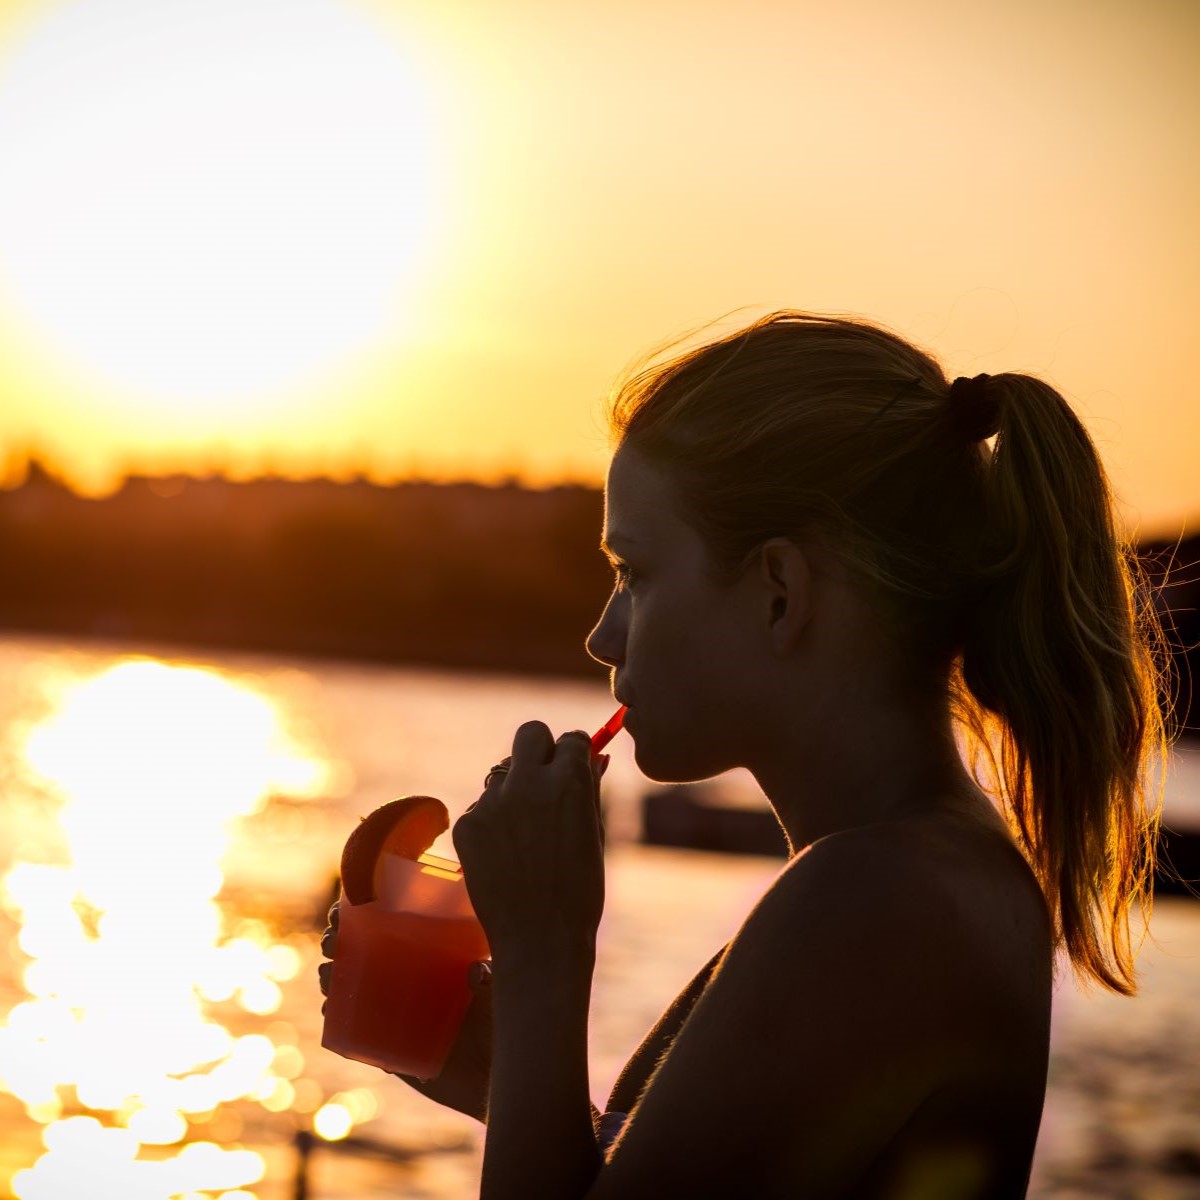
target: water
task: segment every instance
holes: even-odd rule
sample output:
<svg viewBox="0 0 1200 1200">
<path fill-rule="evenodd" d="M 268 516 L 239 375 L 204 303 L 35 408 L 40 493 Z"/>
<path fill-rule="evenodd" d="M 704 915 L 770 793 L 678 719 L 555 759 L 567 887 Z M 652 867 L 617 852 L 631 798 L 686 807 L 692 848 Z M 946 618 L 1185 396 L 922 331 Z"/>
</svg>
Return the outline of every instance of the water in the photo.
<svg viewBox="0 0 1200 1200">
<path fill-rule="evenodd" d="M 0 639 L 0 769 L 5 819 L 0 826 L 0 938 L 9 945 L 0 976 L 0 1195 L 59 1200 L 174 1196 L 274 1200 L 291 1197 L 297 1168 L 296 1131 L 320 1132 L 307 1169 L 312 1200 L 397 1196 L 445 1200 L 477 1194 L 482 1129 L 377 1072 L 319 1049 L 318 935 L 343 840 L 356 818 L 396 795 L 423 791 L 443 798 L 453 818 L 476 798 L 487 766 L 507 753 L 516 724 L 537 717 L 556 730 L 598 727 L 614 708 L 604 684 L 227 655 L 190 656 L 119 646 L 81 648 L 53 640 Z M 1163 897 L 1142 959 L 1143 993 L 1135 1000 L 1080 993 L 1067 977 L 1056 995 L 1049 1088 L 1032 1196 L 1200 1196 L 1200 903 Z M 733 932 L 783 864 L 774 860 L 636 846 L 639 778 L 625 738 L 616 739 L 605 784 L 609 818 L 607 907 L 600 934 L 590 1035 L 592 1098 L 601 1108 L 624 1061 L 673 995 Z M 1168 812 L 1200 813 L 1200 760 L 1184 754 L 1169 779 Z M 740 772 L 724 781 L 735 799 L 751 797 L 750 781 Z M 447 834 L 433 851 L 454 856 Z"/>
</svg>

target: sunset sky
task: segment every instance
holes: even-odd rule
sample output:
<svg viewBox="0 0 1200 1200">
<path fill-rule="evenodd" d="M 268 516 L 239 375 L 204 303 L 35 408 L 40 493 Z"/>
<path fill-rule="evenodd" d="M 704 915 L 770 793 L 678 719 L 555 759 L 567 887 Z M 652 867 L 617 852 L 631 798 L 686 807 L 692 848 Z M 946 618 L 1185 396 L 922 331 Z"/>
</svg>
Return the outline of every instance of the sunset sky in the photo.
<svg viewBox="0 0 1200 1200">
<path fill-rule="evenodd" d="M 1027 370 L 1050 380 L 1073 401 L 1102 447 L 1131 525 L 1145 533 L 1200 532 L 1200 6 L 1193 0 L 742 0 L 611 0 L 603 5 L 541 0 L 0 0 L 0 472 L 37 452 L 91 492 L 111 488 L 125 470 L 350 475 L 601 480 L 607 457 L 601 402 L 618 373 L 657 343 L 721 317 L 720 331 L 779 306 L 862 314 L 933 349 L 952 374 Z"/>
</svg>

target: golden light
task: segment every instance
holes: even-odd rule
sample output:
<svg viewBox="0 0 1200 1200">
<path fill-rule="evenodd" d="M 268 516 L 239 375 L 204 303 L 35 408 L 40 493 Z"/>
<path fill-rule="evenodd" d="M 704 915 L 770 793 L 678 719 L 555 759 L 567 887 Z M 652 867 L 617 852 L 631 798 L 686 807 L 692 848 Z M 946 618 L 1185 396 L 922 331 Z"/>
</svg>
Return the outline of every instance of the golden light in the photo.
<svg viewBox="0 0 1200 1200">
<path fill-rule="evenodd" d="M 324 1105 L 314 1114 L 313 1121 L 314 1129 L 321 1138 L 330 1141 L 341 1140 L 348 1136 L 352 1128 L 353 1120 L 350 1112 L 343 1104 L 330 1102 Z"/>
<path fill-rule="evenodd" d="M 237 1192 L 263 1176 L 263 1159 L 252 1151 L 189 1140 L 191 1130 L 234 1101 L 258 1103 L 269 1111 L 319 1108 L 325 1099 L 313 1080 L 295 1080 L 304 1067 L 291 1025 L 274 1022 L 280 1046 L 264 1033 L 234 1033 L 228 1026 L 233 1015 L 264 1016 L 279 1009 L 284 984 L 300 971 L 300 954 L 257 921 L 234 919 L 218 906 L 223 860 L 237 821 L 258 811 L 273 793 L 312 798 L 326 793 L 335 770 L 291 741 L 272 702 L 254 689 L 211 670 L 132 658 L 88 678 L 63 671 L 42 681 L 50 712 L 24 735 L 26 764 L 57 803 L 62 844 L 46 849 L 47 862 L 16 861 L 0 883 L 0 902 L 21 927 L 16 946 L 28 960 L 21 977 L 27 997 L 12 1007 L 0 1029 L 0 1088 L 21 1100 L 30 1119 L 44 1125 L 45 1153 L 10 1184 L 19 1200 L 76 1196 L 86 1169 L 88 1196 L 157 1200 L 193 1193 Z"/>
<path fill-rule="evenodd" d="M 399 328 L 431 253 L 439 208 L 433 107 L 415 57 L 355 0 L 210 0 L 188 8 L 111 0 L 105 4 L 45 3 L 13 25 L 0 64 L 0 157 L 7 167 L 0 202 L 0 309 L 29 357 L 41 360 L 59 388 L 70 386 L 128 420 L 153 420 L 163 431 L 207 435 L 285 411 L 295 389 L 350 368 Z"/>
</svg>

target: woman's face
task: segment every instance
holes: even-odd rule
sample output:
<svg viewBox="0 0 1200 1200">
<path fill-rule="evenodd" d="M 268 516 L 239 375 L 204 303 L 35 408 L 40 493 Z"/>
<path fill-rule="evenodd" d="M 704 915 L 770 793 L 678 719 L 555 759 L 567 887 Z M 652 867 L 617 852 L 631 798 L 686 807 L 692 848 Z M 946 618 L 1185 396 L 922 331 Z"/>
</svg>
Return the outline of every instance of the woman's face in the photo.
<svg viewBox="0 0 1200 1200">
<path fill-rule="evenodd" d="M 709 777 L 744 763 L 746 742 L 753 719 L 746 701 L 759 646 L 753 635 L 753 585 L 739 582 L 724 588 L 710 579 L 709 554 L 698 533 L 680 517 L 673 485 L 665 475 L 630 448 L 620 448 L 608 473 L 603 543 L 616 571 L 614 589 L 600 619 L 586 641 L 591 656 L 611 667 L 614 696 L 630 707 L 625 726 L 634 740 L 636 761 L 646 777 L 665 782 L 686 782 Z"/>
</svg>

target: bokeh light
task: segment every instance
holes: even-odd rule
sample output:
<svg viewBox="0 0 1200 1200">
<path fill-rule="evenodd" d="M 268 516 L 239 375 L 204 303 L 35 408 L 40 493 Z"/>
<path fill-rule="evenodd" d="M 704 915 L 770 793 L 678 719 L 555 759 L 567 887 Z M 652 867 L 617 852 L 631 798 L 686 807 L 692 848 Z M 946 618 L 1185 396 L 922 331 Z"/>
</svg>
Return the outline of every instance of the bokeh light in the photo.
<svg viewBox="0 0 1200 1200">
<path fill-rule="evenodd" d="M 274 794 L 313 800 L 330 787 L 335 768 L 293 741 L 276 706 L 256 688 L 213 670 L 131 657 L 95 674 L 61 671 L 42 678 L 46 713 L 23 733 L 25 765 L 56 808 L 58 840 L 13 863 L 0 882 L 0 902 L 19 929 L 15 944 L 25 962 L 20 977 L 25 992 L 0 1025 L 0 1088 L 18 1099 L 43 1131 L 44 1154 L 11 1179 L 18 1200 L 57 1200 L 85 1193 L 96 1200 L 160 1200 L 188 1195 L 247 1197 L 266 1169 L 262 1156 L 237 1144 L 244 1122 L 232 1106 L 252 1104 L 269 1113 L 319 1113 L 318 1127 L 341 1138 L 375 1112 L 371 1101 L 326 1102 L 320 1084 L 306 1078 L 296 1030 L 286 1022 L 257 1020 L 275 1014 L 302 965 L 298 949 L 259 920 L 234 917 L 220 906 L 224 859 L 238 822 L 259 812 Z"/>
</svg>

